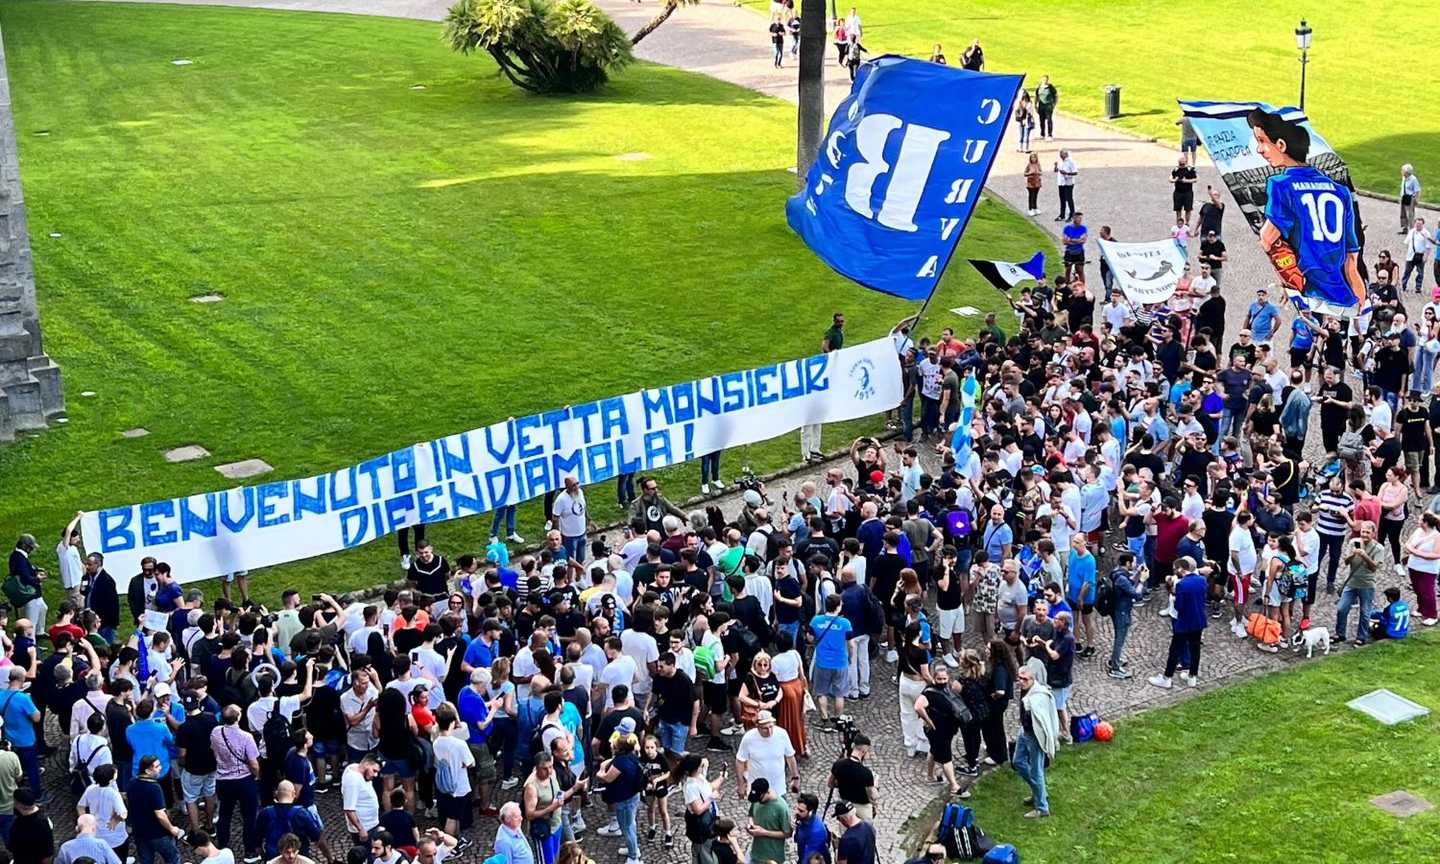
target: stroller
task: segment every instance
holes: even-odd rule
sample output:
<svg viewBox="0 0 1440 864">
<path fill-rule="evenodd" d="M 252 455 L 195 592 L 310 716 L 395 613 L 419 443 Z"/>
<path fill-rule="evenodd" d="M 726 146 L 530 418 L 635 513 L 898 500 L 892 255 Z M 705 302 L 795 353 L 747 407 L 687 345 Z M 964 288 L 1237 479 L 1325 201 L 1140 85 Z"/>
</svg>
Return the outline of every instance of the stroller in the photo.
<svg viewBox="0 0 1440 864">
<path fill-rule="evenodd" d="M 1321 492 L 1326 489 L 1331 478 L 1341 475 L 1343 468 L 1342 460 L 1335 453 L 1328 453 L 1322 462 L 1317 466 L 1312 465 L 1306 472 L 1306 476 L 1302 477 L 1299 496 L 1302 501 L 1311 500 L 1318 497 Z"/>
</svg>

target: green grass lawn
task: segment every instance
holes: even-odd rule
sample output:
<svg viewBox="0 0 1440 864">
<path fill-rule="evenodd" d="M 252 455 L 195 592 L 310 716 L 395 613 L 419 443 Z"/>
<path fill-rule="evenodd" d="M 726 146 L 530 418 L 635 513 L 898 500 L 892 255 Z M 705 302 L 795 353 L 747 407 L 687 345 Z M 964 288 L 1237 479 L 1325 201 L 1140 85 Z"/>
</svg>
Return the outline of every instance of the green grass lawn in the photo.
<svg viewBox="0 0 1440 864">
<path fill-rule="evenodd" d="M 1425 185 L 1423 198 L 1440 202 L 1440 151 L 1434 146 L 1440 119 L 1429 109 L 1434 67 L 1424 62 L 1418 47 L 1435 42 L 1431 21 L 1398 0 L 1340 0 L 1324 4 L 1287 0 L 1258 4 L 1244 0 L 1202 0 L 1181 4 L 1149 0 L 1110 3 L 1099 0 L 1048 0 L 1026 4 L 1008 0 L 975 0 L 959 6 L 946 0 L 871 0 L 857 4 L 870 49 L 925 57 L 939 41 L 953 64 L 974 38 L 982 39 L 988 71 L 1024 71 L 1030 89 L 1047 73 L 1060 91 L 1059 109 L 1094 121 L 1103 117 L 1103 86 L 1122 85 L 1121 128 L 1178 143 L 1176 99 L 1255 99 L 1280 104 L 1297 104 L 1300 72 L 1293 31 L 1303 16 L 1314 30 L 1307 77 L 1306 108 L 1319 131 L 1349 163 L 1359 187 L 1398 196 L 1400 164 L 1412 162 Z M 768 8 L 768 0 L 745 0 L 757 8 Z M 838 3 L 842 16 L 851 4 Z M 1390 224 L 1371 214 L 1368 221 Z"/>
<path fill-rule="evenodd" d="M 1440 674 L 1435 671 L 1434 654 L 1440 640 L 1428 633 L 1402 642 L 1381 644 L 1231 687 L 1117 723 L 1114 742 L 1065 748 L 1047 776 L 1052 817 L 1034 822 L 1022 818 L 1028 787 L 1008 768 L 982 780 L 972 801 L 979 825 L 998 842 L 1014 843 L 1026 864 L 1101 862 L 1108 864 L 1206 864 L 1227 862 L 1398 862 L 1422 860 L 1440 847 L 1440 809 L 1401 820 L 1367 803 L 1375 796 L 1402 789 L 1440 805 Z M 1430 717 L 1387 728 L 1345 707 L 1347 701 L 1382 686 L 1431 708 Z"/>
<path fill-rule="evenodd" d="M 852 341 L 879 336 L 914 306 L 851 285 L 828 271 L 787 229 L 781 204 L 793 188 L 794 107 L 703 77 L 641 64 L 594 98 L 531 97 L 501 80 L 488 59 L 460 57 L 440 45 L 438 24 L 361 17 L 215 8 L 21 1 L 1 5 L 46 344 L 64 372 L 70 424 L 0 450 L 0 537 L 33 531 L 49 560 L 59 531 L 74 511 L 224 488 L 214 464 L 257 456 L 275 466 L 274 478 L 304 477 L 426 439 L 561 405 L 815 352 L 833 309 L 847 312 Z M 276 598 L 282 588 L 344 590 L 396 577 L 394 546 L 382 541 L 347 553 L 267 571 L 251 579 L 261 597 Z M 957 259 L 1027 256 L 1048 240 L 1004 206 L 989 200 L 977 210 Z M 954 267 L 932 306 L 936 330 L 955 304 L 994 308 L 1000 298 L 966 267 Z M 725 455 L 724 475 L 778 469 L 798 454 L 795 434 Z M 431 531 L 446 554 L 477 550 L 490 526 L 483 516 Z M 666 471 L 663 486 L 678 500 L 698 491 L 698 468 Z M 214 454 L 202 462 L 166 465 L 162 452 L 193 441 Z M 611 488 L 596 488 L 591 508 L 601 520 L 615 514 Z M 839 446 L 874 420 L 827 429 L 826 445 Z M 538 540 L 538 506 L 522 509 L 521 534 Z M 214 292 L 226 300 L 203 306 L 187 298 Z M 123 440 L 120 432 L 140 425 L 150 436 Z"/>
</svg>

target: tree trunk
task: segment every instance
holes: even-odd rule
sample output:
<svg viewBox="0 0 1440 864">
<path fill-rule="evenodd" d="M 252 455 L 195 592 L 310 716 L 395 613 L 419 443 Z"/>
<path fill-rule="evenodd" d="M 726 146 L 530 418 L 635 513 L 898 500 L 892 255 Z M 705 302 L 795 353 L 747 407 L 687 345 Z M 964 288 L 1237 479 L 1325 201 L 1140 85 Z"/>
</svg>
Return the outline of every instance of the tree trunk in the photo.
<svg viewBox="0 0 1440 864">
<path fill-rule="evenodd" d="M 807 172 L 817 155 L 823 133 L 824 115 L 824 70 L 827 26 L 825 0 L 801 0 L 801 26 L 797 128 L 797 185 L 803 186 Z"/>
<path fill-rule="evenodd" d="M 631 37 L 632 46 L 637 44 L 667 20 L 673 13 L 679 4 L 679 0 L 668 0 L 662 12 L 655 17 Z"/>
</svg>

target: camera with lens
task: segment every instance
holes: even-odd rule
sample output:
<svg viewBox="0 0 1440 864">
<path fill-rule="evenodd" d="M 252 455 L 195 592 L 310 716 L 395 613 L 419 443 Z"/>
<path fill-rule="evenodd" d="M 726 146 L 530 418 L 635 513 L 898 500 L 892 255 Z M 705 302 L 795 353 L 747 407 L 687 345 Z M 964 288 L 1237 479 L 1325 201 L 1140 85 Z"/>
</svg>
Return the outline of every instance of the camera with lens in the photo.
<svg viewBox="0 0 1440 864">
<path fill-rule="evenodd" d="M 835 717 L 835 729 L 841 733 L 843 750 L 847 753 L 853 749 L 855 737 L 859 734 L 859 727 L 851 716 L 847 714 L 842 714 Z"/>
</svg>

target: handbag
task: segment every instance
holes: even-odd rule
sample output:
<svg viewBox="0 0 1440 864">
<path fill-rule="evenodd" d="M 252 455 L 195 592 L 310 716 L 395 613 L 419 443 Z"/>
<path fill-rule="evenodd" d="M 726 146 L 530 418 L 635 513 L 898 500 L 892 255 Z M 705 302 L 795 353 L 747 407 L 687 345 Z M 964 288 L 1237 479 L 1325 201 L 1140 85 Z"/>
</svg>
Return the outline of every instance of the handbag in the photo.
<svg viewBox="0 0 1440 864">
<path fill-rule="evenodd" d="M 11 573 L 5 580 L 0 589 L 10 602 L 12 607 L 18 611 L 22 609 L 25 605 L 40 596 L 40 590 L 22 581 L 17 574 Z"/>
<path fill-rule="evenodd" d="M 811 693 L 807 689 L 804 694 L 803 709 L 805 713 L 813 712 L 817 710 L 817 706 Z"/>
</svg>

